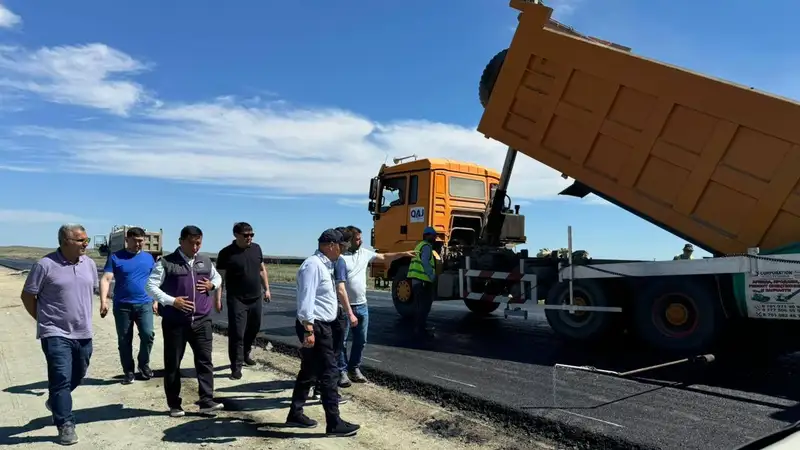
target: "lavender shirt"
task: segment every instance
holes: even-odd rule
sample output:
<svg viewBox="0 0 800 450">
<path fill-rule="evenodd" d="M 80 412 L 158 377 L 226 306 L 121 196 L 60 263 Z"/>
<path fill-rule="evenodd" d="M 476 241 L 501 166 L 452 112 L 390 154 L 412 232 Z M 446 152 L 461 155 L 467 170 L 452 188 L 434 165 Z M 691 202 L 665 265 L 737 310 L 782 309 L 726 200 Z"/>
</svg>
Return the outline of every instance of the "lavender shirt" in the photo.
<svg viewBox="0 0 800 450">
<path fill-rule="evenodd" d="M 78 263 L 74 264 L 64 259 L 59 250 L 47 255 L 34 264 L 26 280 L 23 291 L 37 296 L 37 338 L 61 337 L 72 339 L 91 339 L 93 334 L 92 327 L 93 295 L 99 284 L 96 263 L 85 255 L 80 257 Z"/>
</svg>

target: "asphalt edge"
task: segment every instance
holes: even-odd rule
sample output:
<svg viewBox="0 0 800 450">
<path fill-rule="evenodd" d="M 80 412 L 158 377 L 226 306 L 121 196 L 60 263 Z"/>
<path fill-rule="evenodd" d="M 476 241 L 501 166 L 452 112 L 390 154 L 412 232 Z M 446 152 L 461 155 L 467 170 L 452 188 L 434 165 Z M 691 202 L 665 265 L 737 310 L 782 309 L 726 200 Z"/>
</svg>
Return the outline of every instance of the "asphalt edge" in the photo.
<svg viewBox="0 0 800 450">
<path fill-rule="evenodd" d="M 659 450 L 659 447 L 641 445 L 622 438 L 614 438 L 573 425 L 568 424 L 552 419 L 528 414 L 489 400 L 483 399 L 458 391 L 418 380 L 385 370 L 364 365 L 362 370 L 374 384 L 417 397 L 436 404 L 444 409 L 465 412 L 480 420 L 489 420 L 499 426 L 512 429 L 534 437 L 541 437 L 575 449 L 586 450 L 610 449 L 627 450 Z M 260 333 L 253 345 L 291 357 L 299 358 L 300 345 L 292 345 L 270 339 Z M 216 333 L 227 337 L 227 327 L 216 323 L 211 326 Z M 263 361 L 269 367 L 269 361 Z"/>
<path fill-rule="evenodd" d="M 661 450 L 657 447 L 641 445 L 622 438 L 614 438 L 573 425 L 566 424 L 553 419 L 526 414 L 495 402 L 384 370 L 365 365 L 362 369 L 374 384 L 417 397 L 436 404 L 444 409 L 465 412 L 480 420 L 488 419 L 496 425 L 512 429 L 534 437 L 542 437 L 573 449 L 586 450 L 610 449 L 621 450 Z M 254 344 L 259 347 L 266 349 L 271 346 L 271 351 L 299 359 L 299 344 L 292 345 L 270 339 L 259 333 Z M 215 322 L 212 327 L 216 334 L 227 336 L 227 327 Z M 16 270 L 21 269 L 0 263 L 0 267 Z"/>
</svg>

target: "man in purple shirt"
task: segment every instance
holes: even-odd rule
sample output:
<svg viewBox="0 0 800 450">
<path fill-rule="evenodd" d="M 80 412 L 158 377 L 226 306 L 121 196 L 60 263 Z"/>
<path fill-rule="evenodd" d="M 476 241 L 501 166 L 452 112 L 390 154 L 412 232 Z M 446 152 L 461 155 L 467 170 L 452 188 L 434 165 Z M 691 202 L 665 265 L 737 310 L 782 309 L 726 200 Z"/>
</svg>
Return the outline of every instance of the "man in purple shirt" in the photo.
<svg viewBox="0 0 800 450">
<path fill-rule="evenodd" d="M 32 266 L 22 291 L 21 296 L 25 309 L 37 321 L 37 337 L 40 341 L 47 365 L 49 397 L 45 405 L 52 413 L 53 420 L 59 432 L 59 442 L 64 445 L 70 445 L 78 442 L 72 411 L 72 391 L 79 386 L 87 371 L 92 353 L 92 306 L 93 296 L 99 286 L 96 263 L 85 255 L 89 240 L 84 227 L 78 224 L 65 224 L 60 227 L 58 233 L 59 248 L 41 259 Z"/>
</svg>

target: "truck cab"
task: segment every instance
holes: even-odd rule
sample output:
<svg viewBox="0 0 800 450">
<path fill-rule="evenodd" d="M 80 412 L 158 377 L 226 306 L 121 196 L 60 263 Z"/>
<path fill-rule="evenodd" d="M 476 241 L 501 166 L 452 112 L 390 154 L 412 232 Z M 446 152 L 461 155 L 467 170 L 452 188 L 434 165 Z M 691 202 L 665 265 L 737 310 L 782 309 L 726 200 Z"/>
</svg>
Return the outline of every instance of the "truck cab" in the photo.
<svg viewBox="0 0 800 450">
<path fill-rule="evenodd" d="M 499 182 L 499 172 L 475 164 L 445 159 L 426 158 L 381 167 L 378 175 L 371 180 L 369 212 L 373 215 L 374 225 L 371 232 L 370 244 L 378 252 L 385 253 L 412 250 L 421 239 L 424 227 L 430 226 L 437 230 L 440 246 L 471 245 L 477 241 L 485 224 L 487 207 L 494 191 Z M 396 261 L 391 268 L 379 263 L 373 263 L 371 274 L 379 286 L 387 286 L 395 274 L 396 266 L 402 265 L 404 261 Z"/>
</svg>

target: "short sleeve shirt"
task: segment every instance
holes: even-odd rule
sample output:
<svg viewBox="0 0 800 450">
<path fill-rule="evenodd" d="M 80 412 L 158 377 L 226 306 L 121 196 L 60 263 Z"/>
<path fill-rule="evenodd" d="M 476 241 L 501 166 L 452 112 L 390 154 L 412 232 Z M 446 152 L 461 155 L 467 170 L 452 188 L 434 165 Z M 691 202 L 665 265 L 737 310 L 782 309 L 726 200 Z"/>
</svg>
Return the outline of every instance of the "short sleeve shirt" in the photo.
<svg viewBox="0 0 800 450">
<path fill-rule="evenodd" d="M 62 337 L 70 339 L 91 339 L 93 334 L 92 325 L 93 297 L 99 285 L 98 273 L 96 263 L 90 258 L 84 255 L 79 258 L 77 263 L 68 262 L 60 252 L 56 251 L 45 256 L 33 265 L 27 277 L 23 291 L 37 296 L 37 338 Z"/>
<path fill-rule="evenodd" d="M 217 270 L 224 270 L 226 293 L 228 299 L 235 299 L 241 301 L 253 301 L 259 299 L 263 294 L 263 284 L 260 273 L 263 256 L 261 248 L 258 244 L 252 243 L 249 247 L 241 248 L 234 242 L 218 252 L 216 264 Z"/>
<path fill-rule="evenodd" d="M 367 270 L 371 262 L 375 259 L 376 255 L 374 251 L 365 248 L 361 248 L 354 252 L 350 252 L 340 255 L 339 261 L 343 260 L 346 265 L 347 273 L 347 282 L 346 287 L 349 300 L 351 305 L 359 305 L 367 303 Z"/>
</svg>

